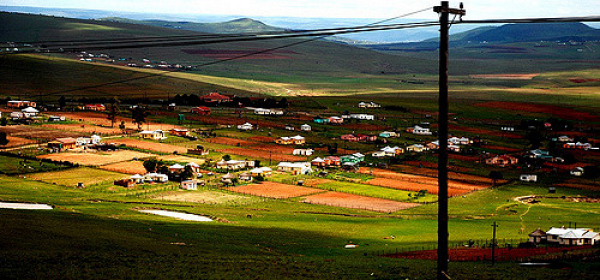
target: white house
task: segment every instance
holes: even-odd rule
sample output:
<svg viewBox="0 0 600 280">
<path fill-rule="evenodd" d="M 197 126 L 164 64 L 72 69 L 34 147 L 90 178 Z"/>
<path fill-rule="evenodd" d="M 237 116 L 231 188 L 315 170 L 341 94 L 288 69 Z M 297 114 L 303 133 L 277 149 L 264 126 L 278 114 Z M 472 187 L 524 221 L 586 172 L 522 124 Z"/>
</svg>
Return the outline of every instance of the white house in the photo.
<svg viewBox="0 0 600 280">
<path fill-rule="evenodd" d="M 519 178 L 520 181 L 527 182 L 537 182 L 537 175 L 533 174 L 521 174 Z"/>
<path fill-rule="evenodd" d="M 570 142 L 574 141 L 574 138 L 570 138 L 569 136 L 563 135 L 564 136 L 560 136 L 556 139 L 560 142 Z"/>
<path fill-rule="evenodd" d="M 244 168 L 249 167 L 254 167 L 254 161 L 240 160 L 232 160 L 226 161 L 222 160 L 218 162 L 217 161 L 216 168 L 220 169 L 235 170 Z"/>
<path fill-rule="evenodd" d="M 250 174 L 253 176 L 257 176 L 260 175 L 264 177 L 269 176 L 271 175 L 272 171 L 272 169 L 268 167 L 260 167 L 250 170 Z"/>
<path fill-rule="evenodd" d="M 76 140 L 76 145 L 79 146 L 88 145 L 92 145 L 99 144 L 101 141 L 101 137 L 97 135 L 93 135 L 90 137 L 78 137 Z"/>
<path fill-rule="evenodd" d="M 269 109 L 261 108 L 258 108 L 254 109 L 254 114 L 263 115 L 282 115 L 284 114 L 283 110 L 279 109 Z"/>
<path fill-rule="evenodd" d="M 130 177 L 130 180 L 134 182 L 136 184 L 143 184 L 144 182 L 144 176 L 143 176 L 139 174 L 135 174 Z"/>
<path fill-rule="evenodd" d="M 298 155 L 309 156 L 313 154 L 314 150 L 312 149 L 294 149 L 293 151 L 293 155 Z"/>
<path fill-rule="evenodd" d="M 410 132 L 416 135 L 432 135 L 432 133 L 429 128 L 419 127 L 421 126 L 416 125 L 412 128 L 409 128 L 409 132 Z"/>
<path fill-rule="evenodd" d="M 140 132 L 140 137 L 144 139 L 151 139 L 158 140 L 165 139 L 166 137 L 164 131 L 160 130 L 151 131 L 145 130 Z"/>
<path fill-rule="evenodd" d="M 312 129 L 310 125 L 306 124 L 304 124 L 300 126 L 301 130 L 304 131 L 311 131 L 311 129 Z"/>
<path fill-rule="evenodd" d="M 168 176 L 164 174 L 156 173 L 146 173 L 148 174 L 144 175 L 144 182 L 149 182 L 164 183 L 168 182 Z"/>
<path fill-rule="evenodd" d="M 29 114 L 31 116 L 36 116 L 39 112 L 40 111 L 32 107 L 28 107 L 23 109 L 22 108 L 21 112 Z"/>
<path fill-rule="evenodd" d="M 249 123 L 245 123 L 241 125 L 236 126 L 238 127 L 236 128 L 240 130 L 244 130 L 246 131 L 251 130 L 253 129 L 253 125 Z"/>
<path fill-rule="evenodd" d="M 180 188 L 186 190 L 197 190 L 197 181 L 195 180 L 182 180 L 180 184 Z"/>
<path fill-rule="evenodd" d="M 374 120 L 375 118 L 375 116 L 370 114 L 356 113 L 355 114 L 343 115 L 342 114 L 342 118 L 349 118 L 363 120 Z"/>
<path fill-rule="evenodd" d="M 563 245 L 593 245 L 600 240 L 600 234 L 588 228 L 563 228 L 565 227 L 558 228 L 552 228 L 546 232 L 546 238 L 547 242 L 552 243 L 557 243 Z"/>
<path fill-rule="evenodd" d="M 584 172 L 584 171 L 583 167 L 575 167 L 574 169 L 570 170 L 570 174 L 573 176 L 579 177 L 583 176 Z"/>
<path fill-rule="evenodd" d="M 307 174 L 312 173 L 311 164 L 310 162 L 281 162 L 277 165 L 278 171 L 285 172 L 289 172 L 295 174 L 293 175 L 303 174 Z"/>
</svg>

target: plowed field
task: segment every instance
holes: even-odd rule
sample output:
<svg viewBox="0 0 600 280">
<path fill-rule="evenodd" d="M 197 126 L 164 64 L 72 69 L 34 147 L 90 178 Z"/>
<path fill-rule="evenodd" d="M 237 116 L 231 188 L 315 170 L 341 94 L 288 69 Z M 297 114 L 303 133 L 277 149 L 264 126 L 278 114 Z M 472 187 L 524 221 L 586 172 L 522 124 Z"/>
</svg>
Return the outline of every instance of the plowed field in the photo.
<svg viewBox="0 0 600 280">
<path fill-rule="evenodd" d="M 304 161 L 306 158 L 302 157 L 290 155 L 278 153 L 276 150 L 271 153 L 267 151 L 247 149 L 237 148 L 232 148 L 230 149 L 217 149 L 216 151 L 221 153 L 228 154 L 244 156 L 269 160 L 270 159 L 274 161 Z"/>
<path fill-rule="evenodd" d="M 135 151 L 123 150 L 119 150 L 111 152 L 91 153 L 67 153 L 69 152 L 61 153 L 49 154 L 38 156 L 38 158 L 44 158 L 53 160 L 58 161 L 66 161 L 82 165 L 97 166 L 109 164 L 119 162 L 132 160 L 134 158 L 142 158 L 151 157 L 151 154 L 143 153 Z"/>
<path fill-rule="evenodd" d="M 143 165 L 143 161 L 126 161 L 122 162 L 111 164 L 101 166 L 100 168 L 106 170 L 112 171 L 129 174 L 145 174 L 146 170 Z"/>
<path fill-rule="evenodd" d="M 591 121 L 596 122 L 600 121 L 600 116 L 564 107 L 531 103 L 495 101 L 486 102 L 476 103 L 474 106 L 480 107 L 501 109 L 513 111 L 517 111 L 535 113 L 551 114 L 564 119 L 583 121 Z"/>
<path fill-rule="evenodd" d="M 43 127 L 60 130 L 73 131 L 92 134 L 105 135 L 109 135 L 122 134 L 122 130 L 118 128 L 118 123 L 115 128 L 96 126 L 97 125 L 79 124 L 47 124 L 42 126 Z"/>
<path fill-rule="evenodd" d="M 152 142 L 134 139 L 126 138 L 122 138 L 120 139 L 110 139 L 110 143 L 124 144 L 131 147 L 147 150 L 165 153 L 172 153 L 175 151 L 178 153 L 186 153 L 188 148 L 168 144 Z"/>
<path fill-rule="evenodd" d="M 269 181 L 265 181 L 260 184 L 252 184 L 243 186 L 226 188 L 235 192 L 247 194 L 264 197 L 277 198 L 281 199 L 284 198 L 303 196 L 320 192 L 322 192 L 322 190 L 292 185 L 278 183 Z"/>
<path fill-rule="evenodd" d="M 389 200 L 369 197 L 337 192 L 326 192 L 320 194 L 312 195 L 305 198 L 303 202 L 312 204 L 316 204 L 347 208 L 368 210 L 373 211 L 389 213 L 418 206 L 420 204 L 400 202 Z"/>
</svg>

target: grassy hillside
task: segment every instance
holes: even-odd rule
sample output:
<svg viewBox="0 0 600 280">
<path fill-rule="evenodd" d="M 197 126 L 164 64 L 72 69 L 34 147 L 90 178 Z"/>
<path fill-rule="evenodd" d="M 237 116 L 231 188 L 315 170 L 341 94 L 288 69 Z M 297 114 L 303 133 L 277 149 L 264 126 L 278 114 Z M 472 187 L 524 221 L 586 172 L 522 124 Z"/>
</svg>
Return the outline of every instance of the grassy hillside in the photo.
<svg viewBox="0 0 600 280">
<path fill-rule="evenodd" d="M 194 31 L 219 34 L 234 33 L 240 33 L 265 32 L 272 31 L 282 31 L 284 29 L 266 25 L 265 23 L 248 18 L 242 18 L 226 22 L 216 23 L 202 23 L 183 21 L 174 22 L 161 20 L 133 20 L 124 18 L 111 17 L 105 18 L 98 19 L 102 21 L 117 22 L 147 25 L 161 27 Z"/>
</svg>

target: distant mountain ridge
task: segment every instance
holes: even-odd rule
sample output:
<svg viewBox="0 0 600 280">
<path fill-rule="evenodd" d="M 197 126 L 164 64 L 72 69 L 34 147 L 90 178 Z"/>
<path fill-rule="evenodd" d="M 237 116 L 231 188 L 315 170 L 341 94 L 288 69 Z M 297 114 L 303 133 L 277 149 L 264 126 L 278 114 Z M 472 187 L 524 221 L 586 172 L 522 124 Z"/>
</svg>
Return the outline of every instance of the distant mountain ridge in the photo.
<svg viewBox="0 0 600 280">
<path fill-rule="evenodd" d="M 102 21 L 126 23 L 147 25 L 159 27 L 178 29 L 210 33 L 221 34 L 244 33 L 266 32 L 275 31 L 283 31 L 284 29 L 267 25 L 260 21 L 248 18 L 241 18 L 225 22 L 217 23 L 201 23 L 186 21 L 147 20 L 135 20 L 117 17 L 98 18 L 98 20 Z"/>
</svg>

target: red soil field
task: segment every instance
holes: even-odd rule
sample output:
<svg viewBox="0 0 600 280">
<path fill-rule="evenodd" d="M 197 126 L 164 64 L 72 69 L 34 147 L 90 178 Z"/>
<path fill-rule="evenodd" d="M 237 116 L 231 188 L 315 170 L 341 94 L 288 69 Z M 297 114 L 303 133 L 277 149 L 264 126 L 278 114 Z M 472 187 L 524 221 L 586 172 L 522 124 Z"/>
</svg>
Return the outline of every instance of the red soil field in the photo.
<svg viewBox="0 0 600 280">
<path fill-rule="evenodd" d="M 337 192 L 326 192 L 320 194 L 312 195 L 305 198 L 303 202 L 313 204 L 327 205 L 330 206 L 357 209 L 361 209 L 373 211 L 389 213 L 418 206 L 420 204 L 400 202 L 389 200 L 369 197 Z"/>
<path fill-rule="evenodd" d="M 243 186 L 235 187 L 230 187 L 226 189 L 236 192 L 241 193 L 264 197 L 276 198 L 280 199 L 294 197 L 303 196 L 320 192 L 322 192 L 322 190 L 298 186 L 278 183 L 269 181 L 265 181 L 260 184 L 252 184 Z"/>
<path fill-rule="evenodd" d="M 437 163 L 430 162 L 424 161 L 404 161 L 403 163 L 407 165 L 409 165 L 420 168 L 421 166 L 426 168 L 437 169 Z M 456 166 L 451 165 L 448 167 L 450 171 L 459 172 L 466 172 L 470 171 L 467 168 Z M 422 174 L 419 172 L 409 172 L 411 173 Z"/>
<path fill-rule="evenodd" d="M 114 128 L 106 127 L 102 127 L 93 125 L 83 124 L 50 124 L 42 125 L 42 127 L 60 130 L 73 131 L 91 134 L 105 135 L 109 135 L 122 134 L 122 130 L 118 128 L 118 122 Z"/>
<path fill-rule="evenodd" d="M 454 159 L 458 160 L 465 161 L 475 162 L 479 160 L 479 157 L 477 156 L 470 156 L 466 155 L 454 154 L 451 153 L 448 155 L 450 159 Z"/>
<path fill-rule="evenodd" d="M 503 151 L 511 153 L 516 152 L 520 152 L 521 150 L 519 149 L 506 147 L 495 145 L 483 145 L 482 147 L 484 148 L 496 150 Z"/>
<path fill-rule="evenodd" d="M 221 144 L 235 146 L 247 146 L 256 145 L 257 143 L 255 142 L 238 139 L 233 138 L 221 137 L 216 137 L 214 138 L 205 138 L 204 141 L 211 143 Z"/>
<path fill-rule="evenodd" d="M 538 113 L 551 114 L 564 119 L 586 121 L 591 121 L 595 122 L 600 121 L 600 117 L 589 113 L 578 111 L 568 108 L 550 105 L 546 105 L 530 103 L 507 102 L 501 101 L 493 101 L 489 102 L 485 102 L 477 103 L 473 106 L 481 107 L 498 109 L 502 109 L 514 111 L 518 111 L 534 113 Z"/>
<path fill-rule="evenodd" d="M 600 79 L 596 79 L 592 78 L 593 79 L 588 79 L 576 77 L 572 78 L 569 78 L 569 81 L 574 83 L 578 83 L 595 82 L 599 82 L 600 80 Z"/>
<path fill-rule="evenodd" d="M 129 174 L 144 174 L 147 172 L 143 165 L 143 161 L 124 161 L 126 162 L 122 162 L 111 164 L 106 165 L 99 167 L 102 169 L 112 171 Z"/>
<path fill-rule="evenodd" d="M 355 130 L 374 131 L 381 131 L 385 130 L 389 128 L 389 126 L 382 125 L 368 124 L 342 124 L 341 127 L 342 127 Z"/>
<path fill-rule="evenodd" d="M 0 147 L 4 148 L 8 148 L 21 146 L 29 144 L 34 144 L 37 142 L 36 141 L 19 137 L 7 136 L 7 140 L 10 142 L 5 146 L 0 146 Z"/>
<path fill-rule="evenodd" d="M 132 147 L 147 150 L 165 153 L 172 153 L 175 151 L 180 154 L 187 152 L 187 148 L 168 144 L 159 143 L 140 140 L 125 138 L 119 139 L 110 139 L 106 142 L 121 144 Z"/>
<path fill-rule="evenodd" d="M 83 133 L 67 131 L 55 130 L 47 128 L 43 128 L 39 126 L 34 126 L 18 125 L 16 126 L 10 126 L 0 127 L 0 132 L 6 132 L 8 137 L 9 136 L 31 139 L 32 138 L 41 139 L 45 141 L 48 141 L 63 137 L 75 137 L 83 136 Z"/>
<path fill-rule="evenodd" d="M 303 157 L 295 156 L 291 155 L 281 154 L 276 151 L 270 153 L 267 151 L 257 150 L 238 148 L 233 148 L 229 149 L 218 149 L 215 151 L 226 154 L 230 154 L 244 156 L 269 160 L 270 159 L 274 161 L 303 161 L 306 159 Z"/>
<path fill-rule="evenodd" d="M 427 193 L 437 195 L 439 192 L 438 186 L 429 184 L 418 183 L 406 181 L 400 181 L 395 179 L 381 178 L 376 178 L 366 182 L 366 184 L 396 189 L 417 192 L 421 190 L 427 190 Z M 461 195 L 473 191 L 477 190 L 480 188 L 464 189 L 460 189 L 449 186 L 448 189 L 448 196 L 451 197 Z"/>
<path fill-rule="evenodd" d="M 101 126 L 110 127 L 111 121 L 107 119 L 109 115 L 95 112 L 54 112 L 55 115 L 60 115 L 72 120 L 79 120 L 92 123 Z M 144 129 L 151 130 L 155 130 L 159 129 L 164 130 L 168 130 L 172 128 L 177 128 L 182 129 L 183 127 L 172 125 L 152 123 L 146 123 L 141 127 Z M 123 120 L 127 129 L 132 129 L 137 130 L 137 124 L 133 123 L 133 119 L 121 117 L 117 117 L 115 123 L 116 128 Z"/>
<path fill-rule="evenodd" d="M 292 155 L 295 148 L 292 146 L 284 146 L 273 144 L 262 144 L 260 145 L 252 146 L 250 147 L 251 149 L 267 151 L 271 151 L 279 153 L 289 154 Z"/>
<path fill-rule="evenodd" d="M 67 152 L 42 155 L 38 156 L 38 158 L 45 158 L 57 161 L 66 161 L 82 165 L 97 166 L 115 163 L 125 161 L 130 161 L 134 158 L 146 158 L 152 155 L 136 151 L 124 150 L 117 150 L 119 151 L 96 153 L 73 153 Z"/>
<path fill-rule="evenodd" d="M 219 117 L 210 115 L 212 116 L 186 116 L 186 120 L 192 120 L 201 122 L 206 124 L 227 125 L 239 125 L 244 123 L 249 122 L 254 125 L 259 125 L 259 127 L 264 127 L 283 128 L 284 125 L 273 122 L 258 120 L 244 118 L 224 117 Z"/>
<path fill-rule="evenodd" d="M 506 248 L 495 248 L 495 260 L 500 261 L 518 260 L 520 259 L 551 254 L 561 253 L 564 251 L 570 251 L 590 249 L 592 246 L 584 245 L 586 246 L 554 247 L 532 248 L 514 248 L 510 249 Z M 449 257 L 450 261 L 468 261 L 491 260 L 492 254 L 492 248 L 458 248 L 449 250 Z M 437 250 L 425 250 L 423 251 L 413 251 L 390 255 L 386 255 L 387 257 L 400 258 L 420 259 L 425 260 L 437 260 Z"/>
<path fill-rule="evenodd" d="M 260 142 L 267 143 L 272 143 L 274 142 L 276 138 L 272 137 L 264 136 L 251 136 L 253 137 L 248 137 L 248 140 Z"/>
</svg>

